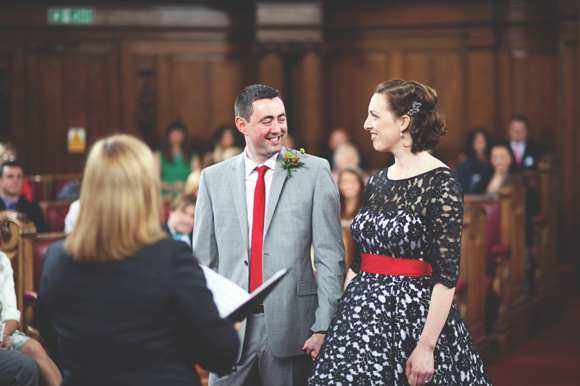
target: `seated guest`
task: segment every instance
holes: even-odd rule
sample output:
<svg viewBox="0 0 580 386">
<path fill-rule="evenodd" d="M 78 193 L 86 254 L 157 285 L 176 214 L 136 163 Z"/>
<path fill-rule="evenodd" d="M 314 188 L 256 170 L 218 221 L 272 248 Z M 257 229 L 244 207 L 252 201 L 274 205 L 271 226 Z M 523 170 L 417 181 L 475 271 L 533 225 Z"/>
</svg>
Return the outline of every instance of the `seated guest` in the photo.
<svg viewBox="0 0 580 386">
<path fill-rule="evenodd" d="M 71 233 L 76 223 L 80 209 L 80 200 L 77 199 L 70 204 L 69 209 L 66 216 L 65 215 L 64 226 L 65 224 L 64 232 L 67 233 Z"/>
<path fill-rule="evenodd" d="M 38 386 L 39 378 L 39 368 L 36 361 L 24 355 L 11 351 L 0 349 L 0 385 L 27 386 Z"/>
<path fill-rule="evenodd" d="M 155 154 L 157 165 L 162 183 L 162 194 L 164 199 L 171 200 L 182 192 L 187 178 L 192 171 L 201 169 L 200 159 L 196 150 L 191 148 L 188 139 L 188 132 L 185 124 L 178 120 L 171 123 L 166 130 L 165 144 L 163 148 L 158 150 Z"/>
<path fill-rule="evenodd" d="M 8 142 L 0 143 L 0 163 L 11 161 L 15 161 L 17 158 L 17 154 L 16 150 L 14 146 Z M 27 200 L 32 201 L 33 199 L 32 192 L 29 184 L 27 179 L 23 177 L 22 191 L 21 189 L 20 195 L 23 195 Z"/>
<path fill-rule="evenodd" d="M 525 116 L 515 115 L 510 118 L 508 126 L 508 132 L 510 143 L 510 147 L 514 156 L 515 166 L 517 171 L 525 169 L 537 169 L 538 163 L 544 153 L 544 149 L 540 145 L 529 138 L 530 122 Z"/>
<path fill-rule="evenodd" d="M 175 240 L 179 240 L 185 242 L 190 248 L 192 243 L 192 236 L 194 221 L 196 198 L 195 194 L 182 194 L 172 201 L 170 208 L 170 214 L 167 223 L 162 225 L 162 229 Z"/>
<path fill-rule="evenodd" d="M 349 168 L 353 168 L 360 169 L 360 163 L 361 158 L 358 150 L 354 145 L 350 143 L 346 143 L 339 146 L 335 152 L 333 158 L 333 163 L 335 168 L 332 172 L 333 176 L 336 182 L 338 179 L 338 175 L 341 170 Z"/>
<path fill-rule="evenodd" d="M 17 330 L 20 318 L 20 312 L 17 308 L 17 304 L 13 271 L 10 260 L 4 252 L 0 252 L 0 321 L 5 324 L 4 336 L 0 342 L 0 350 L 8 350 L 23 354 L 37 361 L 40 368 L 41 377 L 46 385 L 55 386 L 59 386 L 62 379 L 60 372 L 54 363 L 47 354 L 40 343 Z M 0 381 L 1 385 L 13 384 L 9 382 L 4 383 Z M 0 364 L 0 373 L 3 372 Z M 0 374 L 0 380 L 2 380 L 2 375 Z M 29 377 L 30 373 L 25 375 Z"/>
<path fill-rule="evenodd" d="M 72 180 L 67 182 L 60 191 L 57 195 L 56 200 L 61 201 L 71 201 L 78 200 L 80 194 L 80 190 L 81 180 Z"/>
<path fill-rule="evenodd" d="M 23 169 L 21 165 L 18 161 L 9 161 L 4 163 L 0 167 L 0 210 L 15 210 L 25 214 L 34 224 L 38 233 L 43 233 L 48 231 L 43 212 L 40 207 L 36 202 L 29 201 L 25 197 L 20 195 L 23 182 Z"/>
<path fill-rule="evenodd" d="M 63 369 L 63 385 L 201 385 L 193 364 L 198 363 L 207 370 L 221 374 L 231 371 L 239 350 L 239 340 L 232 323 L 220 317 L 202 270 L 188 245 L 166 237 L 160 226 L 160 183 L 153 154 L 143 142 L 129 135 L 115 135 L 96 142 L 88 155 L 81 191 L 79 216 L 74 229 L 64 241 L 53 243 L 48 249 L 43 266 L 37 308 L 39 331 L 56 342 Z"/>
<path fill-rule="evenodd" d="M 343 144 L 338 147 L 334 155 L 334 163 L 338 171 L 342 170 L 346 168 L 360 168 L 360 155 L 357 148 L 353 144 L 347 143 L 348 144 Z"/>
<path fill-rule="evenodd" d="M 491 158 L 492 172 L 482 178 L 476 186 L 474 193 L 479 194 L 493 194 L 497 193 L 501 185 L 508 176 L 515 171 L 514 157 L 508 144 L 506 143 L 499 143 L 492 146 L 491 151 Z"/>
<path fill-rule="evenodd" d="M 341 127 L 337 127 L 331 131 L 328 140 L 327 147 L 324 152 L 324 158 L 326 158 L 331 166 L 331 170 L 335 170 L 336 166 L 334 163 L 334 155 L 339 146 L 343 144 L 351 143 L 349 136 L 346 130 Z"/>
<path fill-rule="evenodd" d="M 203 166 L 207 167 L 225 160 L 227 159 L 224 154 L 229 148 L 240 148 L 237 145 L 238 140 L 237 130 L 234 126 L 228 125 L 221 125 L 214 130 L 210 138 L 209 149 L 208 153 L 205 154 L 203 161 Z"/>
<path fill-rule="evenodd" d="M 462 160 L 457 167 L 457 174 L 461 185 L 463 189 L 464 194 L 470 194 L 475 192 L 475 188 L 481 179 L 490 175 L 492 171 L 492 167 L 489 161 L 489 157 L 491 148 L 491 144 L 490 137 L 486 130 L 482 128 L 476 128 L 469 133 L 465 149 L 465 153 Z"/>
<path fill-rule="evenodd" d="M 350 168 L 346 168 L 339 172 L 338 179 L 338 186 L 341 208 L 341 220 L 350 222 L 358 212 L 362 206 L 364 194 L 364 182 L 362 174 L 358 169 Z"/>
</svg>

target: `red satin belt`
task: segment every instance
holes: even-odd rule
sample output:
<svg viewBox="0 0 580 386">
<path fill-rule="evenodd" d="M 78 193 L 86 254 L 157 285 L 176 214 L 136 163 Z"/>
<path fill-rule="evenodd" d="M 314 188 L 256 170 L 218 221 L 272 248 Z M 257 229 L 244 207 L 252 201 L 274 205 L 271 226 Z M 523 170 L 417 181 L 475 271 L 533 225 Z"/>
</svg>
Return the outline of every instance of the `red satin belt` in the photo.
<svg viewBox="0 0 580 386">
<path fill-rule="evenodd" d="M 409 259 L 395 258 L 390 256 L 371 254 L 361 253 L 362 261 L 360 270 L 365 272 L 379 274 L 398 276 L 417 277 L 424 277 L 432 275 L 432 268 L 430 262 Z"/>
</svg>

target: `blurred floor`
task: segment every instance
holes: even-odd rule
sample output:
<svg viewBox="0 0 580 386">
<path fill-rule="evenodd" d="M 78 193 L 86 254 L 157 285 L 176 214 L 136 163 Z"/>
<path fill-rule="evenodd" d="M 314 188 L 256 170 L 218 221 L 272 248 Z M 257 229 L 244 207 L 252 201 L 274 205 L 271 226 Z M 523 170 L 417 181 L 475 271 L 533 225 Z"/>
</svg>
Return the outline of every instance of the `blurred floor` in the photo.
<svg viewBox="0 0 580 386">
<path fill-rule="evenodd" d="M 488 369 L 494 386 L 535 385 L 556 385 L 563 386 L 580 385 L 580 294 L 577 293 L 564 302 L 564 318 L 560 323 L 542 333 L 529 343 L 505 357 L 499 358 Z"/>
</svg>

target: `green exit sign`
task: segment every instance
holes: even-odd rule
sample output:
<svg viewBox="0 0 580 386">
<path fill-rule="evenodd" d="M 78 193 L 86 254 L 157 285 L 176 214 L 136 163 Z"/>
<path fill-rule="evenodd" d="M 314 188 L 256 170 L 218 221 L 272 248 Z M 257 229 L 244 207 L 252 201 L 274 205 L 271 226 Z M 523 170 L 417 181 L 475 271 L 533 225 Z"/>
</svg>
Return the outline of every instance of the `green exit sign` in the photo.
<svg viewBox="0 0 580 386">
<path fill-rule="evenodd" d="M 80 25 L 84 25 L 93 24 L 95 21 L 95 8 L 58 8 L 54 7 L 48 9 L 48 23 L 51 24 Z"/>
</svg>

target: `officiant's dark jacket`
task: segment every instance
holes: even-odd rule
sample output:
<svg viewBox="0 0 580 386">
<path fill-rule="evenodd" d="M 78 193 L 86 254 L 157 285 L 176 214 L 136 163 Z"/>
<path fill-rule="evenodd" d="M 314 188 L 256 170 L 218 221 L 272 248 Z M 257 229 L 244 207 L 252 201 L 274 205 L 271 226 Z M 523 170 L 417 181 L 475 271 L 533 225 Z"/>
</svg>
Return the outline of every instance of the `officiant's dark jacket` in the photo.
<svg viewBox="0 0 580 386">
<path fill-rule="evenodd" d="M 60 362 L 63 368 L 63 385 L 200 385 L 199 379 L 194 369 L 196 363 L 213 372 L 224 373 L 230 370 L 234 363 L 239 349 L 239 340 L 231 322 L 220 318 L 202 271 L 187 245 L 181 242 L 166 238 L 140 249 L 135 255 L 119 261 L 90 263 L 74 261 L 65 251 L 62 242 L 55 243 L 49 248 L 44 262 L 38 300 L 39 326 L 43 335 L 57 338 Z"/>
</svg>

